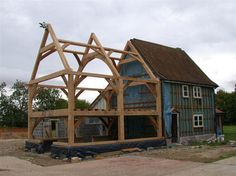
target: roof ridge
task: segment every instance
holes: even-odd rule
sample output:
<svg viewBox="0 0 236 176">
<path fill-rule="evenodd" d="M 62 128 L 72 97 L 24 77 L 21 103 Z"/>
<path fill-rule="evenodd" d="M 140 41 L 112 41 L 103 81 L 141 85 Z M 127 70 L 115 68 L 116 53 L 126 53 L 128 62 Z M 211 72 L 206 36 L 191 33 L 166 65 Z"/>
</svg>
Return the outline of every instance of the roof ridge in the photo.
<svg viewBox="0 0 236 176">
<path fill-rule="evenodd" d="M 134 38 L 129 40 L 133 41 L 131 40 L 135 41 L 136 40 L 143 42 L 145 42 L 151 44 L 156 45 L 167 48 L 176 50 L 180 50 L 184 51 L 180 48 L 178 47 L 174 48 L 176 47 L 172 47 L 164 45 L 157 43 L 152 42 L 140 39 Z"/>
</svg>

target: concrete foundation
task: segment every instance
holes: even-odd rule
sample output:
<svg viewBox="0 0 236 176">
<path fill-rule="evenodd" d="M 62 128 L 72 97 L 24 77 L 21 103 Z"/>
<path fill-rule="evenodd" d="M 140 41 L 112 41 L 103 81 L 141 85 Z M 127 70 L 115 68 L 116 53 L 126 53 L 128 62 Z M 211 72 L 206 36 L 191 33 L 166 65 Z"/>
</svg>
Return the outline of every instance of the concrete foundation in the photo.
<svg viewBox="0 0 236 176">
<path fill-rule="evenodd" d="M 205 135 L 200 135 L 188 136 L 180 137 L 180 143 L 186 145 L 192 142 L 199 142 L 203 141 L 214 140 L 216 139 L 216 135 L 214 134 L 203 134 Z"/>
</svg>

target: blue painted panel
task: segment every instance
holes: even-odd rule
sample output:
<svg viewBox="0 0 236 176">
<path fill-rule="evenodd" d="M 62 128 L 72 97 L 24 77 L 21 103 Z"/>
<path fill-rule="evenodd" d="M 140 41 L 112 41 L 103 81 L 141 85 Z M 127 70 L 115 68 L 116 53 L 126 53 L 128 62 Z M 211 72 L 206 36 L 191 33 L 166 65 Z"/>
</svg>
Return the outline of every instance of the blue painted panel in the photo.
<svg viewBox="0 0 236 176">
<path fill-rule="evenodd" d="M 164 109 L 163 116 L 165 123 L 166 136 L 169 137 L 173 136 L 172 135 L 172 129 L 171 124 L 172 126 L 172 120 L 171 105 L 170 88 L 170 84 L 165 82 L 163 84 L 163 91 L 162 89 L 163 95 L 163 105 Z"/>
</svg>

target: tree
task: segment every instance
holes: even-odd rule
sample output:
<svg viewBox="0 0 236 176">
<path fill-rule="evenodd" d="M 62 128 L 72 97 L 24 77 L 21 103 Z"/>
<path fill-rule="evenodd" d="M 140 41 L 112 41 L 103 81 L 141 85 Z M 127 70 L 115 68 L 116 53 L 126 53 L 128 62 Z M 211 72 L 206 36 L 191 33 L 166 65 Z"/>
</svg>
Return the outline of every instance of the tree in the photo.
<svg viewBox="0 0 236 176">
<path fill-rule="evenodd" d="M 34 100 L 34 109 L 39 110 L 49 110 L 58 109 L 57 106 L 61 106 L 63 105 L 59 104 L 63 102 L 64 104 L 66 103 L 62 100 L 60 92 L 58 89 L 54 89 L 42 88 L 37 95 Z"/>
<path fill-rule="evenodd" d="M 224 120 L 224 123 L 227 124 L 236 124 L 236 92 L 233 92 L 229 93 L 222 90 L 219 90 L 216 95 L 216 104 L 219 109 L 226 113 Z"/>
<path fill-rule="evenodd" d="M 1 126 L 16 127 L 26 127 L 27 125 L 27 108 L 28 96 L 28 92 L 27 88 L 23 82 L 18 80 L 16 80 L 16 81 L 8 93 L 13 92 L 9 95 L 7 95 L 6 86 L 5 82 L 1 83 L 0 88 L 1 95 L 0 96 L 0 110 L 1 122 Z"/>
<path fill-rule="evenodd" d="M 7 90 L 7 86 L 5 82 L 0 83 L 0 126 L 7 127 L 27 127 L 28 105 L 28 89 L 26 85 L 22 81 L 16 80 L 16 81 L 11 88 L 10 87 L 8 92 Z M 41 88 L 33 101 L 33 109 L 36 110 L 42 111 L 47 110 L 60 109 L 64 109 L 68 107 L 68 101 L 62 98 L 60 90 L 56 89 L 55 89 Z M 83 109 L 87 108 L 89 107 L 89 103 L 84 100 L 76 100 L 76 108 Z"/>
<path fill-rule="evenodd" d="M 4 126 L 6 120 L 9 120 L 6 118 L 7 112 L 8 114 L 9 98 L 6 93 L 7 92 L 6 89 L 6 83 L 4 82 L 3 81 L 0 85 L 0 126 Z"/>
<path fill-rule="evenodd" d="M 89 108 L 90 104 L 90 103 L 85 100 L 76 100 L 75 106 L 77 107 L 75 108 L 81 109 L 85 109 Z"/>
</svg>

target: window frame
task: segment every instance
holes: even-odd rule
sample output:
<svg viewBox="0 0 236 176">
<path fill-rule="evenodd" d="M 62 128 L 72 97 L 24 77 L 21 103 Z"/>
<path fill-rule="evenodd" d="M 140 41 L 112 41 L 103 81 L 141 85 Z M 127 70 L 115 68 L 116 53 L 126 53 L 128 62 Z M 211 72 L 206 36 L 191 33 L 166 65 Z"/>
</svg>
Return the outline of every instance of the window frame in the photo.
<svg viewBox="0 0 236 176">
<path fill-rule="evenodd" d="M 182 85 L 182 97 L 185 98 L 189 98 L 189 86 L 187 85 Z M 184 90 L 185 86 L 187 88 L 186 91 L 187 95 L 185 95 L 185 88 Z"/>
<path fill-rule="evenodd" d="M 193 86 L 193 97 L 196 98 L 201 99 L 202 97 L 202 91 L 201 87 L 197 86 Z"/>
<path fill-rule="evenodd" d="M 203 114 L 194 114 L 193 117 L 193 127 L 196 128 L 200 128 L 204 127 L 204 118 Z M 197 118 L 197 125 L 194 123 L 196 122 L 195 117 Z M 200 126 L 200 121 L 202 123 Z M 201 116 L 201 121 L 200 119 Z"/>
</svg>

